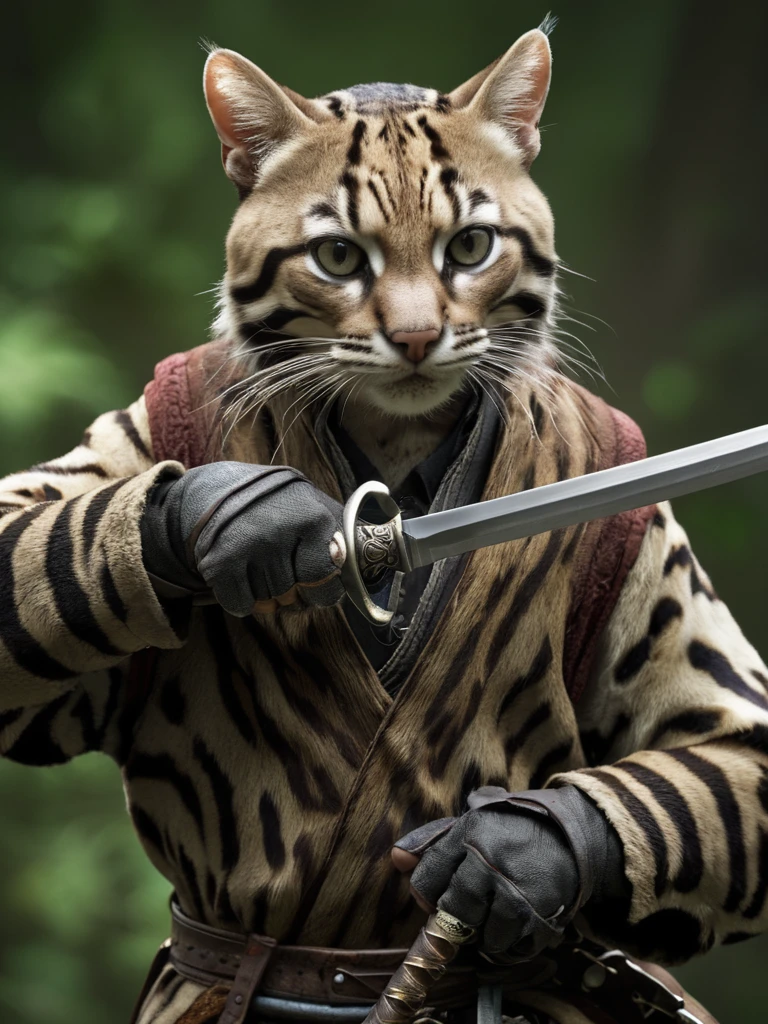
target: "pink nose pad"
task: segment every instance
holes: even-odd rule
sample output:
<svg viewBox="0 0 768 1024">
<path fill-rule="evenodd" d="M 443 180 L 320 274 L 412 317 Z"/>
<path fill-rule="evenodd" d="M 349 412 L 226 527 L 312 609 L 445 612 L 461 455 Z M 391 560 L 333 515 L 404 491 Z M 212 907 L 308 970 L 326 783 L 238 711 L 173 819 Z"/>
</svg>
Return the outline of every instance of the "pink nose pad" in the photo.
<svg viewBox="0 0 768 1024">
<path fill-rule="evenodd" d="M 419 331 L 397 331 L 390 336 L 390 341 L 396 345 L 406 346 L 406 358 L 412 363 L 416 364 L 424 360 L 427 354 L 428 346 L 438 340 L 441 332 L 436 329 Z"/>
</svg>

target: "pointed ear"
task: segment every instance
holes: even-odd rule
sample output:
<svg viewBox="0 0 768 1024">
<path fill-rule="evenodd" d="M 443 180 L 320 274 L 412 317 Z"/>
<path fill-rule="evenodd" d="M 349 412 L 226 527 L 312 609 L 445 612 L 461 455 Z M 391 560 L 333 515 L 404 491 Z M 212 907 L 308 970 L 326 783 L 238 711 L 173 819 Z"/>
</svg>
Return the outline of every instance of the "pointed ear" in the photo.
<svg viewBox="0 0 768 1024">
<path fill-rule="evenodd" d="M 251 189 L 266 158 L 281 145 L 308 130 L 314 120 L 311 102 L 288 90 L 284 90 L 258 67 L 236 52 L 217 48 L 208 57 L 204 71 L 204 93 L 211 117 L 222 145 L 222 160 L 226 173 L 242 193 Z"/>
<path fill-rule="evenodd" d="M 548 93 L 551 76 L 551 52 L 547 35 L 539 29 L 534 29 L 522 36 L 503 56 L 453 91 L 450 96 L 454 108 L 468 108 L 477 112 L 478 117 L 499 125 L 511 135 L 522 151 L 525 167 L 529 166 L 539 152 L 540 144 L 538 125 Z"/>
</svg>

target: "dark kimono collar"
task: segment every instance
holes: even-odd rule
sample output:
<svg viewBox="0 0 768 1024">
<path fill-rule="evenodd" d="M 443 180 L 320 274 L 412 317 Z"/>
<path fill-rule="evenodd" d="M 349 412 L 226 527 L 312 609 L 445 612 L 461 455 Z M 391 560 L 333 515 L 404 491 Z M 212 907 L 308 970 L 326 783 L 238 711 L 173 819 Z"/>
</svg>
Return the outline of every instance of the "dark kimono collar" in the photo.
<svg viewBox="0 0 768 1024">
<path fill-rule="evenodd" d="M 438 447 L 411 471 L 393 495 L 406 518 L 474 502 L 481 498 L 493 458 L 501 416 L 491 396 L 473 390 L 458 421 Z M 459 578 L 466 556 L 456 556 L 413 571 L 406 577 L 393 626 L 374 627 L 348 601 L 343 604 L 347 620 L 361 647 L 389 691 L 394 693 L 405 679 L 426 637 L 431 633 Z M 335 412 L 326 412 L 316 420 L 315 432 L 334 467 L 346 499 L 359 484 L 379 478 L 378 471 L 337 421 Z"/>
<path fill-rule="evenodd" d="M 450 467 L 466 444 L 478 416 L 481 400 L 475 392 L 469 396 L 460 416 L 448 434 L 431 453 L 410 471 L 398 488 L 392 491 L 392 495 L 406 514 L 412 510 L 423 515 L 434 503 L 441 483 Z M 338 408 L 328 417 L 328 427 L 354 481 L 356 486 L 379 477 L 379 472 L 343 427 L 338 417 Z"/>
</svg>

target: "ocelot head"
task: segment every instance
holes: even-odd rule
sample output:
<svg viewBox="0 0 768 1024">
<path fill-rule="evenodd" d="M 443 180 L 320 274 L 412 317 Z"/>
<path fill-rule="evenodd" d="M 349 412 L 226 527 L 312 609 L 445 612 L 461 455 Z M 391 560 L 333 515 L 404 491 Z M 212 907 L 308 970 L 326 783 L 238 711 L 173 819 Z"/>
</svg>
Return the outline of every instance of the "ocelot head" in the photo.
<svg viewBox="0 0 768 1024">
<path fill-rule="evenodd" d="M 552 214 L 546 200 L 528 173 L 540 146 L 539 123 L 550 83 L 551 59 L 546 25 L 523 35 L 501 58 L 448 94 L 411 85 L 379 83 L 356 86 L 310 100 L 275 82 L 251 62 L 231 50 L 215 49 L 209 54 L 204 75 L 205 97 L 221 143 L 224 168 L 241 195 L 227 240 L 227 272 L 222 287 L 217 330 L 254 357 L 250 396 L 255 404 L 290 386 L 308 401 L 353 395 L 396 417 L 430 414 L 466 386 L 514 388 L 517 381 L 550 372 L 556 353 L 550 330 L 557 291 Z"/>
</svg>

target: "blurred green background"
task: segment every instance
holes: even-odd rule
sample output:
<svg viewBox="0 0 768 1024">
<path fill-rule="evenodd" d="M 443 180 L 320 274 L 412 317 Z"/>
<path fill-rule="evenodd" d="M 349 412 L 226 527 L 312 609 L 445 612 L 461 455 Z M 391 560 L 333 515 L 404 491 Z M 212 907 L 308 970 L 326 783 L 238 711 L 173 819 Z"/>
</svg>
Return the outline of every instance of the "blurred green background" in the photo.
<svg viewBox="0 0 768 1024">
<path fill-rule="evenodd" d="M 209 290 L 222 273 L 223 237 L 236 199 L 220 168 L 219 149 L 202 100 L 200 36 L 242 51 L 282 81 L 310 96 L 362 80 L 409 81 L 449 89 L 485 65 L 548 12 L 540 3 L 516 0 L 389 0 L 388 4 L 205 0 L 36 1 L 5 10 L 1 93 L 4 103 L 0 191 L 0 472 L 13 470 L 68 450 L 94 415 L 137 397 L 158 358 L 204 341 L 213 306 Z M 570 312 L 589 327 L 572 326 L 595 353 L 613 390 L 598 382 L 597 389 L 640 421 L 655 452 L 765 421 L 768 303 L 766 295 L 766 5 L 735 0 L 727 5 L 666 0 L 622 5 L 610 0 L 562 0 L 554 40 L 555 72 L 541 154 L 533 173 L 555 207 L 560 257 L 586 277 L 564 276 Z M 118 770 L 104 758 L 90 755 L 63 768 L 43 770 L 0 764 L 0 1020 L 5 1024 L 100 1024 L 125 1021 L 155 945 L 165 937 L 167 885 L 144 860 L 125 815 Z M 768 479 L 755 479 L 677 502 L 697 552 L 749 637 L 768 654 L 763 632 L 768 564 Z M 716 951 L 679 974 L 726 1024 L 765 1022 L 763 968 L 768 939 Z"/>
</svg>

